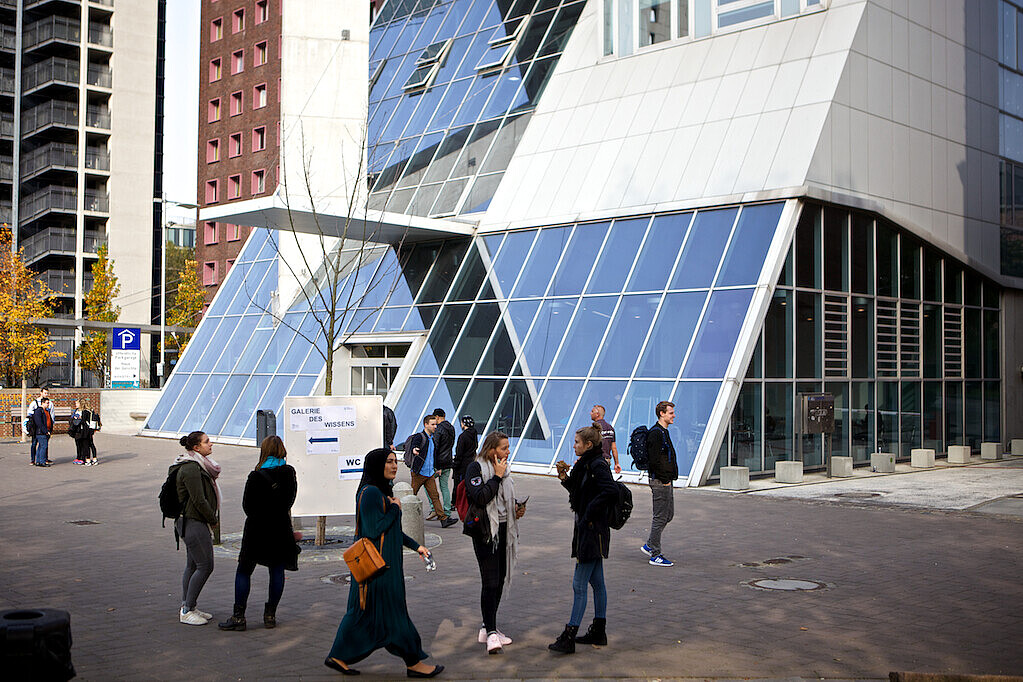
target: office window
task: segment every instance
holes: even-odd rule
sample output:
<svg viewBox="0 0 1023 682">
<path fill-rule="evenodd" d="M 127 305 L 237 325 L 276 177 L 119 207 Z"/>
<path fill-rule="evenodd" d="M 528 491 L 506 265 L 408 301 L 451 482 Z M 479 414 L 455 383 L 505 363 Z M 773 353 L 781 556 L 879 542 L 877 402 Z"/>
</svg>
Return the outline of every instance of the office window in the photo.
<svg viewBox="0 0 1023 682">
<path fill-rule="evenodd" d="M 261 194 L 266 191 L 265 184 L 265 170 L 260 169 L 252 172 L 251 185 L 251 195 Z"/>
<path fill-rule="evenodd" d="M 208 245 L 217 243 L 217 223 L 214 221 L 206 221 L 204 225 L 204 244 Z"/>
<path fill-rule="evenodd" d="M 214 42 L 223 38 L 223 18 L 219 16 L 219 18 L 212 20 L 210 30 L 210 42 Z"/>
<path fill-rule="evenodd" d="M 203 266 L 203 286 L 213 286 L 217 284 L 217 262 L 205 262 Z"/>
<path fill-rule="evenodd" d="M 242 134 L 240 132 L 229 135 L 229 157 L 236 157 L 242 155 Z"/>
<path fill-rule="evenodd" d="M 254 66 L 260 66 L 267 63 L 267 42 L 263 41 L 255 45 L 253 54 Z"/>
<path fill-rule="evenodd" d="M 211 180 L 206 182 L 206 188 L 205 197 L 206 203 L 215 203 L 219 201 L 219 184 L 218 180 Z"/>
<path fill-rule="evenodd" d="M 227 259 L 225 263 L 225 276 L 228 274 L 235 261 L 235 259 Z"/>
<path fill-rule="evenodd" d="M 239 91 L 231 94 L 230 105 L 230 115 L 235 116 L 241 114 L 243 109 L 242 92 Z"/>
<path fill-rule="evenodd" d="M 209 82 L 215 82 L 220 80 L 222 76 L 221 58 L 215 58 L 210 61 L 209 66 Z"/>
<path fill-rule="evenodd" d="M 220 141 L 218 137 L 217 139 L 208 140 L 207 147 L 207 153 L 206 155 L 207 163 L 212 163 L 220 160 Z"/>
<path fill-rule="evenodd" d="M 257 0 L 255 7 L 255 23 L 258 24 L 262 23 L 268 20 L 269 16 L 268 0 Z"/>
<path fill-rule="evenodd" d="M 266 147 L 266 130 L 265 126 L 259 126 L 261 127 L 254 128 L 252 134 L 252 141 L 251 150 L 254 152 L 264 150 Z"/>
<path fill-rule="evenodd" d="M 237 74 L 244 71 L 244 50 L 237 50 L 232 55 L 232 74 Z"/>
<path fill-rule="evenodd" d="M 221 116 L 221 102 L 220 98 L 214 98 L 209 101 L 208 106 L 208 122 L 212 123 L 220 120 Z"/>
<path fill-rule="evenodd" d="M 233 175 L 228 177 L 228 199 L 235 199 L 240 197 L 241 183 L 241 175 Z"/>
<path fill-rule="evenodd" d="M 253 103 L 252 105 L 253 109 L 257 109 L 267 106 L 267 93 L 266 91 L 267 87 L 265 83 L 264 84 L 256 85 L 253 89 Z"/>
<path fill-rule="evenodd" d="M 236 241 L 240 239 L 240 227 L 236 224 L 228 224 L 226 227 L 226 231 L 227 235 L 226 237 L 227 241 Z"/>
<path fill-rule="evenodd" d="M 238 9 L 233 12 L 233 32 L 236 33 L 245 29 L 245 11 L 243 7 Z"/>
</svg>

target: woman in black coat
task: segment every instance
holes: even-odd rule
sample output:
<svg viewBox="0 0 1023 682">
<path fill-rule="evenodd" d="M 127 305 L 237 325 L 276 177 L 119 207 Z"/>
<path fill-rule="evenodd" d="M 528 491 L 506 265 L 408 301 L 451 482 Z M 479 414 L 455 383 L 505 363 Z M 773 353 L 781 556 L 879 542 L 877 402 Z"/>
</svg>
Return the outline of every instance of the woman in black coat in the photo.
<svg viewBox="0 0 1023 682">
<path fill-rule="evenodd" d="M 478 446 L 478 434 L 475 429 L 473 417 L 469 416 L 463 416 L 460 421 L 463 432 L 457 438 L 453 463 L 453 488 L 457 488 L 458 483 L 463 480 L 467 466 L 476 458 Z"/>
<path fill-rule="evenodd" d="M 575 643 L 606 645 L 606 612 L 607 596 L 604 580 L 602 561 L 608 557 L 610 534 L 609 517 L 610 507 L 618 493 L 607 461 L 603 458 L 600 429 L 595 425 L 577 430 L 573 447 L 579 457 L 569 473 L 565 464 L 559 463 L 559 477 L 569 493 L 569 504 L 574 513 L 574 526 L 571 556 L 577 559 L 573 581 L 574 600 L 570 620 L 562 634 L 547 648 L 558 653 L 575 653 Z M 587 585 L 593 586 L 595 618 L 589 630 L 583 637 L 575 638 L 586 608 L 587 596 Z"/>
<path fill-rule="evenodd" d="M 297 480 L 294 468 L 285 463 L 286 451 L 281 439 L 275 435 L 266 438 L 261 445 L 260 458 L 255 470 L 249 474 L 245 486 L 242 505 L 246 516 L 235 581 L 235 600 L 232 617 L 218 625 L 221 630 L 246 630 L 245 610 L 250 589 L 251 577 L 257 564 L 268 567 L 270 580 L 268 599 L 264 607 L 263 622 L 265 628 L 273 628 L 276 624 L 276 609 L 283 593 L 285 569 L 297 570 L 298 550 L 291 521 L 290 511 L 297 495 Z"/>
</svg>

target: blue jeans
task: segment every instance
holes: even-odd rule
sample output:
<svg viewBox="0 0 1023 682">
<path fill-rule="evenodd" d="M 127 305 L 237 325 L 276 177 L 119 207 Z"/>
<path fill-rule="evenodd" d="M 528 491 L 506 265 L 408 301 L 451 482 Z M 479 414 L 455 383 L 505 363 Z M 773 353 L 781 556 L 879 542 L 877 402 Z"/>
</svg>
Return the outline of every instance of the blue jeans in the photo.
<svg viewBox="0 0 1023 682">
<path fill-rule="evenodd" d="M 245 608 L 249 596 L 251 584 L 251 577 L 256 567 L 256 563 L 251 561 L 243 561 L 239 560 L 235 578 L 235 607 Z M 283 593 L 285 582 L 285 567 L 283 563 L 269 568 L 269 587 L 267 605 L 275 609 L 279 603 Z"/>
<path fill-rule="evenodd" d="M 578 627 L 581 623 L 586 608 L 587 598 L 587 585 L 592 586 L 594 595 L 594 609 L 596 618 L 606 618 L 607 595 L 604 580 L 602 559 L 598 559 L 591 562 L 577 562 L 573 579 L 573 589 L 574 595 L 573 606 L 569 625 Z"/>
<path fill-rule="evenodd" d="M 47 459 L 49 436 L 40 434 L 35 436 L 34 440 L 35 446 L 35 458 L 34 462 L 37 464 L 41 464 L 45 463 Z"/>
</svg>

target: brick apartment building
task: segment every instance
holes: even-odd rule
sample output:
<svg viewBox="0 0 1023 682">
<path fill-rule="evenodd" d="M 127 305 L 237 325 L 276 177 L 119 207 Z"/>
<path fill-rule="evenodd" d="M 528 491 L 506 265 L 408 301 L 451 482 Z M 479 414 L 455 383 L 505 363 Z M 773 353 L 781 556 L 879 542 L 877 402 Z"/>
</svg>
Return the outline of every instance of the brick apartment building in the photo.
<svg viewBox="0 0 1023 682">
<path fill-rule="evenodd" d="M 198 195 L 201 208 L 216 206 L 272 194 L 277 184 L 281 111 L 280 102 L 282 25 L 282 0 L 202 0 L 200 26 L 200 89 Z M 196 227 L 196 257 L 208 305 L 229 270 L 252 228 L 223 222 L 203 220 Z"/>
</svg>

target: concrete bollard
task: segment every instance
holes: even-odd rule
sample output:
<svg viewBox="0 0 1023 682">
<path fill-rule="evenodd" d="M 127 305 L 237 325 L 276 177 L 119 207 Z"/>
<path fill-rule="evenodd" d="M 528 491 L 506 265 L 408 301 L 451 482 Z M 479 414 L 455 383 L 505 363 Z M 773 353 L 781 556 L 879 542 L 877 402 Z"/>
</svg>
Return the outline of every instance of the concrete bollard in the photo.
<svg viewBox="0 0 1023 682">
<path fill-rule="evenodd" d="M 401 523 L 403 532 L 421 545 L 425 544 L 425 536 L 424 523 L 422 509 L 422 502 L 418 496 L 409 494 L 400 498 L 402 510 Z"/>
<path fill-rule="evenodd" d="M 884 473 L 895 473 L 895 457 L 893 453 L 873 452 L 871 455 L 871 470 L 875 472 Z"/>
<path fill-rule="evenodd" d="M 803 478 L 803 462 L 799 461 L 777 461 L 776 468 L 775 481 L 781 483 L 801 483 Z"/>
<path fill-rule="evenodd" d="M 933 468 L 935 460 L 935 452 L 933 449 L 923 448 L 911 449 L 911 467 L 918 468 Z"/>
<path fill-rule="evenodd" d="M 968 446 L 948 446 L 947 462 L 950 464 L 966 464 L 971 462 L 971 448 Z"/>
<path fill-rule="evenodd" d="M 1002 460 L 1002 449 L 1000 443 L 986 442 L 981 443 L 981 458 L 984 460 Z"/>
<path fill-rule="evenodd" d="M 1010 444 L 1010 453 L 1014 456 L 1023 456 L 1023 439 L 1011 439 Z"/>
<path fill-rule="evenodd" d="M 749 468 L 741 466 L 727 466 L 720 469 L 720 488 L 723 490 L 745 490 L 749 489 Z"/>
<path fill-rule="evenodd" d="M 832 477 L 849 477 L 853 476 L 853 457 L 843 456 L 833 456 L 831 459 L 831 473 Z"/>
<path fill-rule="evenodd" d="M 413 488 L 409 483 L 402 481 L 394 483 L 393 488 L 394 497 L 400 500 L 407 495 L 413 494 Z"/>
</svg>

